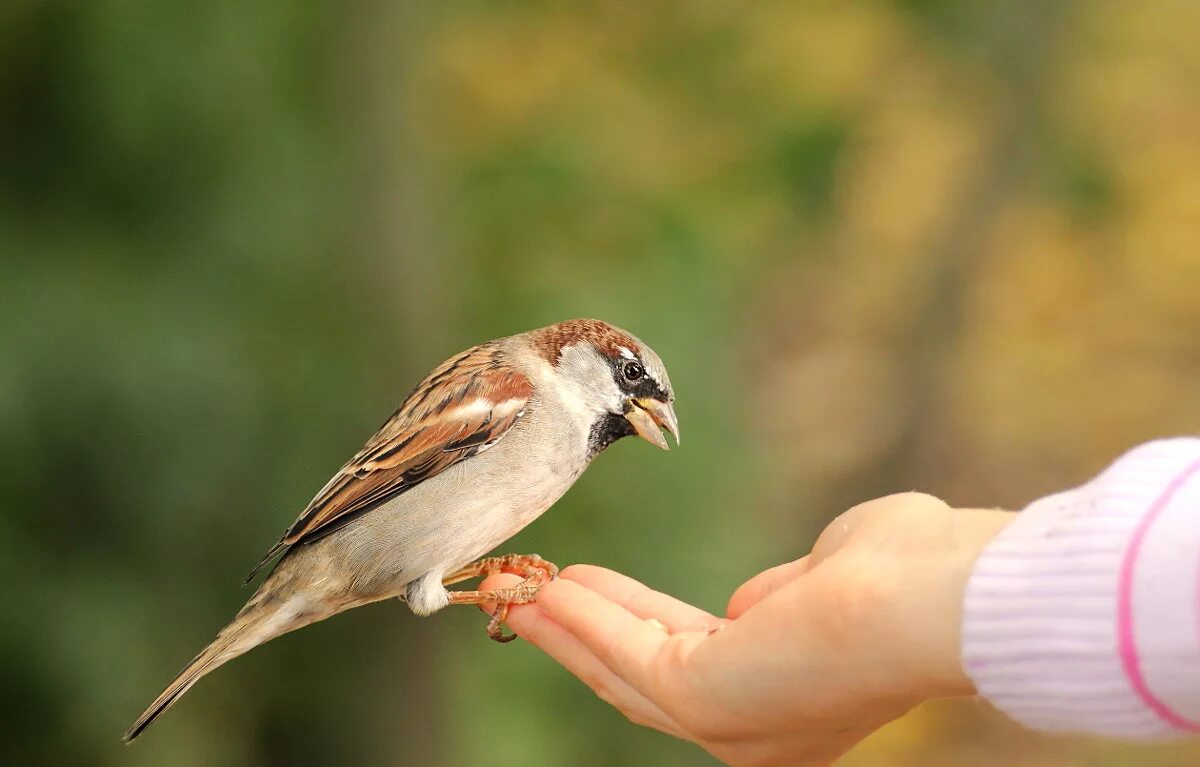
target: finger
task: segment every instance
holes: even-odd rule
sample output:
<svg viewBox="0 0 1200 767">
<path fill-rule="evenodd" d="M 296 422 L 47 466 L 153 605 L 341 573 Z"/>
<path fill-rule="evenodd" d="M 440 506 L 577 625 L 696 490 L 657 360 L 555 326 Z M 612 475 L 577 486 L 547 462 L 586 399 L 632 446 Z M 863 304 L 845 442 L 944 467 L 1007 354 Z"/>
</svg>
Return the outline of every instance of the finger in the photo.
<svg viewBox="0 0 1200 767">
<path fill-rule="evenodd" d="M 723 621 L 710 613 L 655 590 L 627 576 L 605 568 L 589 565 L 572 565 L 564 570 L 560 577 L 583 585 L 644 620 L 654 619 L 665 625 L 670 632 L 685 631 L 704 631 L 714 628 Z"/>
<path fill-rule="evenodd" d="M 595 692 L 600 698 L 625 714 L 631 721 L 682 738 L 686 736 L 681 728 L 657 706 L 620 679 L 578 640 L 545 614 L 536 603 L 512 606 L 506 624 L 517 634 L 546 653 Z M 511 585 L 521 581 L 519 577 L 508 574 L 499 574 L 484 581 L 480 588 L 489 589 Z M 488 613 L 494 612 L 494 604 L 481 606 Z"/>
<path fill-rule="evenodd" d="M 797 560 L 774 567 L 762 572 L 747 581 L 734 592 L 729 601 L 726 613 L 729 618 L 737 619 L 750 608 L 775 591 L 792 582 L 807 571 L 810 559 L 806 556 Z"/>
<path fill-rule="evenodd" d="M 560 664 L 595 692 L 601 699 L 617 708 L 635 723 L 651 727 L 678 737 L 685 737 L 682 728 L 656 705 L 615 674 L 581 642 L 552 619 L 535 604 L 513 607 L 507 624 L 520 636 L 536 646 Z"/>
<path fill-rule="evenodd" d="M 538 601 L 539 608 L 576 639 L 618 677 L 625 681 L 636 691 L 653 701 L 655 689 L 653 670 L 657 658 L 669 641 L 706 637 L 703 632 L 680 633 L 672 636 L 583 585 L 569 579 L 560 579 L 543 588 Z"/>
</svg>

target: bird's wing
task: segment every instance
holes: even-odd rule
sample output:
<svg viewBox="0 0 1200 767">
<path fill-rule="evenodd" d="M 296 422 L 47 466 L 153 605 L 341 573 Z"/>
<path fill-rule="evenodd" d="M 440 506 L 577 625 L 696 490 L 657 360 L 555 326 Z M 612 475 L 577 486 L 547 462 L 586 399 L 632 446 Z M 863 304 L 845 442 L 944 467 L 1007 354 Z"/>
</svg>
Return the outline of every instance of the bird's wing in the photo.
<svg viewBox="0 0 1200 767">
<path fill-rule="evenodd" d="M 523 415 L 533 389 L 526 376 L 505 364 L 500 349 L 492 342 L 468 350 L 444 362 L 422 381 L 362 449 L 323 487 L 250 576 L 251 578 L 278 553 L 296 544 L 310 542 L 337 529 L 364 512 L 434 476 L 457 463 L 487 449 L 500 440 Z"/>
</svg>

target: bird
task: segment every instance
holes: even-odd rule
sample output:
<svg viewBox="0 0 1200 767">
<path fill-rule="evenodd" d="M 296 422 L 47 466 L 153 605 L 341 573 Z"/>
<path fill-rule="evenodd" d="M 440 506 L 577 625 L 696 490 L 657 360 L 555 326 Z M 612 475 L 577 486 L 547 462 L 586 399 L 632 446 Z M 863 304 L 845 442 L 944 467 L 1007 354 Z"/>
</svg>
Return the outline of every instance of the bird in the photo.
<svg viewBox="0 0 1200 767">
<path fill-rule="evenodd" d="M 637 435 L 660 448 L 669 449 L 663 429 L 680 442 L 672 386 L 660 356 L 633 335 L 598 319 L 574 319 L 480 344 L 447 359 L 418 384 L 371 438 L 325 485 L 250 574 L 247 583 L 274 561 L 268 576 L 227 626 L 186 666 L 123 735 L 128 744 L 205 675 L 255 647 L 281 635 L 361 605 L 398 596 L 416 615 L 427 616 L 451 604 L 496 604 L 487 635 L 501 642 L 509 606 L 533 601 L 539 588 L 557 576 L 557 567 L 535 554 L 483 557 L 544 513 L 570 488 L 597 455 L 622 437 Z M 448 591 L 447 585 L 505 570 L 525 578 L 518 585 L 491 591 Z"/>
</svg>

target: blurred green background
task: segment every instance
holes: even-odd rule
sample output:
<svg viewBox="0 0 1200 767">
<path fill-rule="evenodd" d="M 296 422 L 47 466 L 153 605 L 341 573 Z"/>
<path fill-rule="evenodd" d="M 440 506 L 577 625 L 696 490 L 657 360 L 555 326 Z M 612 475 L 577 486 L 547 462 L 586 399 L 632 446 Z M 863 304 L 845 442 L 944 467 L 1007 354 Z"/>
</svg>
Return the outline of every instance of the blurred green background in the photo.
<svg viewBox="0 0 1200 767">
<path fill-rule="evenodd" d="M 1156 436 L 1197 431 L 1200 395 L 1200 6 L 1183 0 L 1136 3 L 970 2 L 417 3 L 69 2 L 7 0 L 0 8 L 0 553 L 0 687 L 3 764 L 175 765 L 352 764 L 712 764 L 698 749 L 632 726 L 528 644 L 492 645 L 475 610 L 451 610 L 421 621 L 396 602 L 366 607 L 275 641 L 207 678 L 131 749 L 119 744 L 122 729 L 249 596 L 239 580 L 330 475 L 436 362 L 470 344 L 574 316 L 599 316 L 640 334 L 666 359 L 678 391 L 684 446 L 668 455 L 625 441 L 603 456 L 554 510 L 504 548 L 608 565 L 714 611 L 750 574 L 803 553 L 831 515 L 872 496 L 919 487 L 957 504 L 1013 507 L 1083 480 L 1128 446 Z M 1197 746 L 1135 747 L 1025 733 L 978 701 L 930 704 L 878 733 L 845 758 L 844 765 L 1195 765 Z"/>
</svg>

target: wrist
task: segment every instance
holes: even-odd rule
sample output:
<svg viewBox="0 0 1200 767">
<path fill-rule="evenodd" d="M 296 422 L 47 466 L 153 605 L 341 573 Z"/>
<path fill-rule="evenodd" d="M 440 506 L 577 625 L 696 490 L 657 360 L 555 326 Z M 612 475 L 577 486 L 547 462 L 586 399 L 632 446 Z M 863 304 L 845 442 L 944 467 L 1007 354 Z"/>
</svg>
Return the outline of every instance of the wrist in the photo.
<svg viewBox="0 0 1200 767">
<path fill-rule="evenodd" d="M 973 695 L 975 688 L 963 665 L 961 648 L 964 598 L 968 580 L 977 561 L 988 543 L 1016 518 L 1016 513 L 1000 510 L 974 509 L 954 509 L 949 512 L 943 539 L 934 543 L 924 560 L 917 565 L 921 574 L 915 576 L 904 592 L 907 596 L 904 609 L 908 610 L 906 651 L 911 657 L 918 684 L 928 698 Z"/>
</svg>

